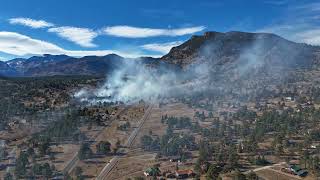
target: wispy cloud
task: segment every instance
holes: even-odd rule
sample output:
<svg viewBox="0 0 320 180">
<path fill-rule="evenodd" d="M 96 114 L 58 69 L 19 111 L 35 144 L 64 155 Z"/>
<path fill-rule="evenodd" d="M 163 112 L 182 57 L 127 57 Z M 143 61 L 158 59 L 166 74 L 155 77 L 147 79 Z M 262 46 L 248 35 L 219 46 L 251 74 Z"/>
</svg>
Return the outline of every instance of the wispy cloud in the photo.
<svg viewBox="0 0 320 180">
<path fill-rule="evenodd" d="M 0 61 L 5 61 L 7 59 L 4 57 L 0 56 Z"/>
<path fill-rule="evenodd" d="M 111 26 L 102 29 L 102 33 L 112 36 L 130 38 L 144 38 L 148 37 L 165 36 L 179 36 L 196 33 L 201 31 L 205 29 L 205 27 L 203 26 L 189 27 L 185 28 L 171 29 L 160 29 L 146 28 L 127 26 Z"/>
<path fill-rule="evenodd" d="M 257 31 L 258 32 L 265 32 L 274 33 L 293 41 L 302 43 L 306 43 L 312 45 L 320 45 L 320 27 L 316 26 L 306 23 L 303 23 L 299 24 L 293 24 L 295 25 L 290 24 L 276 25 L 266 27 Z"/>
<path fill-rule="evenodd" d="M 183 43 L 182 41 L 173 41 L 175 42 L 163 43 L 156 43 L 146 44 L 141 46 L 142 48 L 148 50 L 163 53 L 161 54 L 165 54 L 168 53 L 171 49 L 171 48 L 179 45 Z"/>
<path fill-rule="evenodd" d="M 291 2 L 289 1 L 291 0 L 266 0 L 262 2 L 266 3 L 264 4 L 269 4 L 279 6 L 285 5 Z"/>
<path fill-rule="evenodd" d="M 26 26 L 37 29 L 37 28 L 41 28 L 50 27 L 54 26 L 54 24 L 47 22 L 43 20 L 36 20 L 28 18 L 24 18 L 20 17 L 21 18 L 12 18 L 8 20 L 10 24 L 16 24 Z"/>
<path fill-rule="evenodd" d="M 319 12 L 320 10 L 320 4 L 319 2 L 316 2 L 312 3 L 308 3 L 300 5 L 295 7 L 295 9 L 301 9 L 299 10 L 309 11 L 310 13 L 315 12 Z"/>
<path fill-rule="evenodd" d="M 305 3 L 301 4 L 289 6 L 287 12 L 285 12 L 283 18 L 277 19 L 277 23 L 274 23 L 257 30 L 259 32 L 268 32 L 277 34 L 294 41 L 304 43 L 315 45 L 320 45 L 320 26 L 318 22 L 319 15 L 320 11 L 320 3 Z"/>
<path fill-rule="evenodd" d="M 320 29 L 312 29 L 310 30 L 306 30 L 302 32 L 298 33 L 297 32 L 297 37 L 302 41 L 309 44 L 314 45 L 320 45 Z"/>
<path fill-rule="evenodd" d="M 68 40 L 73 42 L 83 47 L 94 47 L 98 46 L 96 45 L 92 42 L 94 38 L 98 36 L 98 33 L 90 29 L 86 28 L 81 28 L 66 26 L 62 27 L 60 27 L 52 28 L 48 29 L 48 32 L 52 32 L 57 34 L 61 37 Z"/>
<path fill-rule="evenodd" d="M 67 50 L 60 47 L 52 43 L 32 38 L 28 36 L 13 32 L 0 31 L 0 51 L 9 54 L 19 56 L 33 55 L 52 54 L 64 54 L 72 56 L 79 56 L 94 55 L 101 56 L 114 53 L 124 57 L 128 57 L 132 58 L 133 57 L 148 56 L 148 55 L 132 52 L 126 52 L 115 50 L 94 50 L 90 51 L 80 50 Z"/>
</svg>

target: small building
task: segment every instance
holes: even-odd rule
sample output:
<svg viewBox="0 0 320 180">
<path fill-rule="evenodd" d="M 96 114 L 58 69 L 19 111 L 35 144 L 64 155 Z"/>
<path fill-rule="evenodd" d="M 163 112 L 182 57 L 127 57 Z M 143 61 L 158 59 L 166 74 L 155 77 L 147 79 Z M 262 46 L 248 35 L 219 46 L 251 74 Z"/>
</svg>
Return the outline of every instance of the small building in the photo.
<svg viewBox="0 0 320 180">
<path fill-rule="evenodd" d="M 192 170 L 188 169 L 190 170 L 176 170 L 175 174 L 177 179 L 183 179 L 193 177 L 195 176 L 195 174 Z"/>
<path fill-rule="evenodd" d="M 153 169 L 149 168 L 145 170 L 144 173 L 145 176 L 151 176 L 152 172 L 152 170 Z"/>
<path fill-rule="evenodd" d="M 169 156 L 169 161 L 172 162 L 181 162 L 181 157 L 179 156 L 171 156 L 170 158 Z"/>
<path fill-rule="evenodd" d="M 288 96 L 290 97 L 286 97 L 285 100 L 288 101 L 294 101 L 294 97 Z"/>
<path fill-rule="evenodd" d="M 311 149 L 316 149 L 317 147 L 317 146 L 313 144 L 311 145 L 310 146 Z"/>
<path fill-rule="evenodd" d="M 292 172 L 296 175 L 303 177 L 305 177 L 308 173 L 308 171 L 301 169 L 299 166 L 295 165 L 290 165 L 290 167 L 289 167 Z"/>
<path fill-rule="evenodd" d="M 160 170 L 158 168 L 154 167 L 149 167 L 151 168 L 147 168 L 144 172 L 144 175 L 147 176 L 158 176 L 160 174 Z"/>
</svg>

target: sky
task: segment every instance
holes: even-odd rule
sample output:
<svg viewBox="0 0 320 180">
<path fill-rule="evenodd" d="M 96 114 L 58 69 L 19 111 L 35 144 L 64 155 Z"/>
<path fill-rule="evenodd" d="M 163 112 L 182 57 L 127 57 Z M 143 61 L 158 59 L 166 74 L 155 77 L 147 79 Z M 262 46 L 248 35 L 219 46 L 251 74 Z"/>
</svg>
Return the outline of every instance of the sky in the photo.
<svg viewBox="0 0 320 180">
<path fill-rule="evenodd" d="M 0 60 L 5 61 L 13 58 L 47 54 L 65 54 L 78 57 L 89 55 L 96 55 L 100 56 L 113 53 L 126 57 L 152 56 L 159 57 L 169 52 L 172 47 L 180 44 L 187 40 L 193 35 L 200 35 L 207 31 L 227 32 L 232 31 L 265 32 L 275 33 L 293 41 L 315 45 L 320 45 L 320 2 L 315 0 L 226 0 L 222 1 L 208 0 L 99 0 L 0 0 Z"/>
</svg>

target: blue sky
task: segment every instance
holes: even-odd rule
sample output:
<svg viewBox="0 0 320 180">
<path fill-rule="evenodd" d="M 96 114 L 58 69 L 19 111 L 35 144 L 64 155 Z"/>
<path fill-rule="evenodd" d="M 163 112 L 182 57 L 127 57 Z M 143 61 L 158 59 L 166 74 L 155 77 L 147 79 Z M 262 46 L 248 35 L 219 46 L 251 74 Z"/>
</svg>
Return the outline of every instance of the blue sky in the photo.
<svg viewBox="0 0 320 180">
<path fill-rule="evenodd" d="M 96 55 L 103 55 L 111 53 L 116 53 L 126 57 L 149 56 L 160 56 L 168 52 L 171 47 L 178 45 L 189 38 L 194 34 L 202 34 L 206 31 L 219 31 L 223 32 L 232 31 L 271 32 L 281 35 L 291 40 L 316 45 L 320 44 L 320 3 L 312 0 L 228 0 L 221 1 L 207 0 L 127 0 L 26 0 L 1 0 L 0 5 L 0 60 L 6 60 L 16 57 L 25 57 L 47 53 L 56 54 L 67 54 L 73 56 Z"/>
</svg>

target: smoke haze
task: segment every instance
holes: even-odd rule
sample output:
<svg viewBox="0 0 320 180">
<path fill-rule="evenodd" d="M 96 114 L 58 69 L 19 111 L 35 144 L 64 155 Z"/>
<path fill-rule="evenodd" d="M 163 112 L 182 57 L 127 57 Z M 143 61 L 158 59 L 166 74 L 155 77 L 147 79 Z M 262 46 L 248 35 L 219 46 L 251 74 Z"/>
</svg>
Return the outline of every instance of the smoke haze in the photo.
<svg viewBox="0 0 320 180">
<path fill-rule="evenodd" d="M 116 69 L 111 75 L 108 75 L 104 84 L 96 89 L 83 89 L 76 93 L 74 96 L 82 101 L 86 101 L 91 103 L 104 102 L 122 102 L 127 103 L 136 102 L 142 100 L 146 101 L 160 97 L 175 97 L 194 93 L 205 92 L 212 92 L 219 89 L 225 93 L 230 92 L 237 94 L 251 94 L 256 90 L 253 86 L 264 86 L 273 83 L 277 83 L 286 77 L 286 72 L 282 70 L 298 62 L 303 52 L 297 51 L 290 53 L 293 49 L 298 49 L 297 46 L 304 46 L 290 42 L 277 36 L 268 34 L 257 35 L 235 32 L 223 34 L 210 41 L 197 50 L 190 64 L 181 71 L 177 71 L 173 69 L 160 67 L 152 68 L 146 66 L 138 60 L 126 60 L 124 65 L 120 69 Z"/>
</svg>

